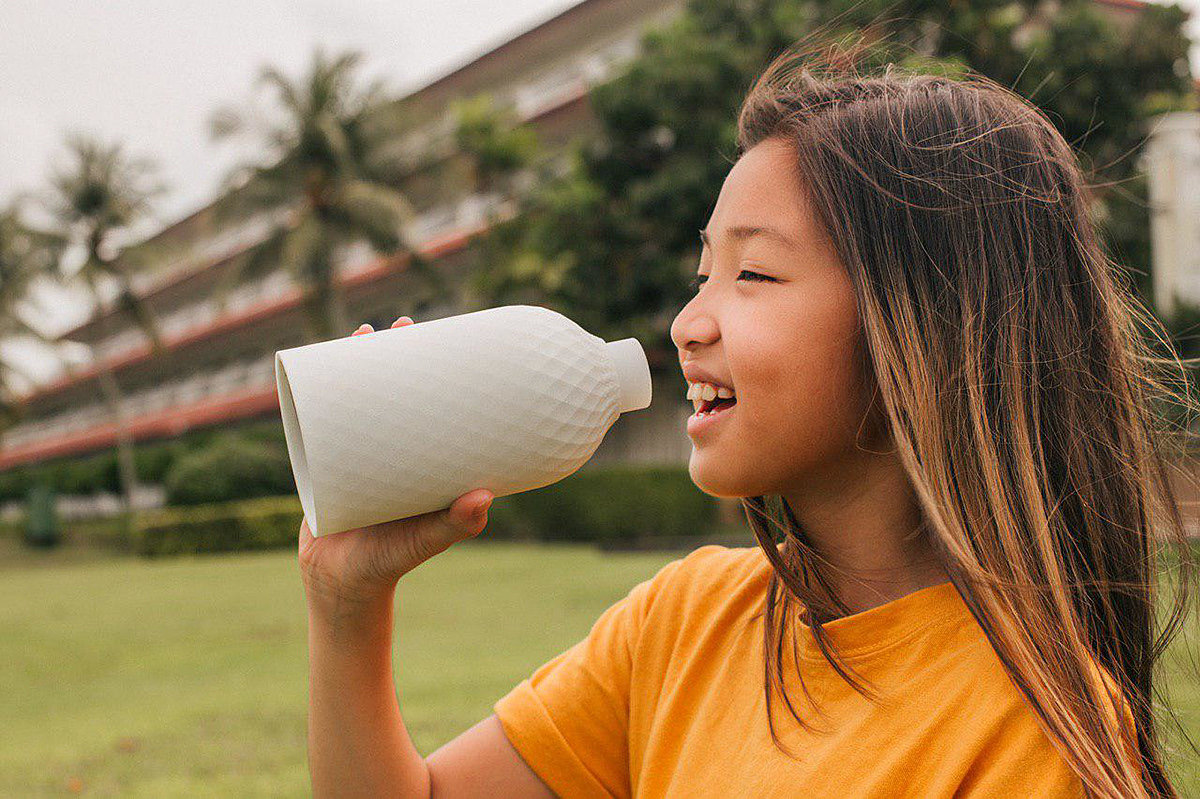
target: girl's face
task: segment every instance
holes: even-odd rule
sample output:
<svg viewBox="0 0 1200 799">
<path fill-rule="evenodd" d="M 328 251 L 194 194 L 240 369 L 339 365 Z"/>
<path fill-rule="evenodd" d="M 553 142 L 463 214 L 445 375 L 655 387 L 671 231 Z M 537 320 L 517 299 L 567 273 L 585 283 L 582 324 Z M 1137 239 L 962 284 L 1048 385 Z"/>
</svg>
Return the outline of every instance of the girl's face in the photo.
<svg viewBox="0 0 1200 799">
<path fill-rule="evenodd" d="M 714 496 L 734 497 L 790 493 L 800 488 L 818 490 L 822 482 L 852 476 L 857 456 L 853 443 L 870 396 L 861 365 L 856 301 L 850 278 L 818 221 L 811 215 L 791 147 L 782 139 L 767 139 L 744 153 L 727 175 L 707 225 L 698 270 L 700 288 L 672 322 L 671 333 L 683 365 L 699 367 L 736 392 L 737 403 L 689 435 L 694 443 L 688 470 L 695 484 Z"/>
</svg>

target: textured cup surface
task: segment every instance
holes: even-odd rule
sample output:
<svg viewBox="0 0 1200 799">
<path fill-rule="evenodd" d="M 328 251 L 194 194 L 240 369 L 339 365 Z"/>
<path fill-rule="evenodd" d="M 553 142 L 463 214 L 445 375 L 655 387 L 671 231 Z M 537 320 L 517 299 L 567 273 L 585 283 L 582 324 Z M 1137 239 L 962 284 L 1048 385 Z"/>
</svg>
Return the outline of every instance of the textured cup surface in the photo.
<svg viewBox="0 0 1200 799">
<path fill-rule="evenodd" d="M 559 313 L 539 306 L 510 305 L 277 351 L 276 378 L 287 445 L 303 510 L 314 535 L 323 535 L 448 507 L 460 494 L 485 487 L 497 497 L 548 485 L 576 471 L 588 460 L 620 413 L 621 403 L 649 405 L 650 370 L 630 378 L 629 340 L 622 341 L 623 366 L 618 373 L 607 344 Z"/>
</svg>

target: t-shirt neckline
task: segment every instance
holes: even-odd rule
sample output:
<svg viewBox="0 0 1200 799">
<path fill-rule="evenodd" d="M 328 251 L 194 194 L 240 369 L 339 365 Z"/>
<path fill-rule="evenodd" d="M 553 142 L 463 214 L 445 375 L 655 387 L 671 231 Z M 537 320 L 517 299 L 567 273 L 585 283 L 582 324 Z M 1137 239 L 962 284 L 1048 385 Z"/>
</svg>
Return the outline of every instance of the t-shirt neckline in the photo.
<svg viewBox="0 0 1200 799">
<path fill-rule="evenodd" d="M 958 620 L 974 619 L 953 582 L 946 581 L 925 587 L 880 605 L 823 624 L 822 629 L 833 642 L 839 655 L 846 659 L 863 657 L 901 642 L 928 628 Z M 804 660 L 825 660 L 808 625 L 797 617 L 796 622 L 799 653 Z"/>
</svg>

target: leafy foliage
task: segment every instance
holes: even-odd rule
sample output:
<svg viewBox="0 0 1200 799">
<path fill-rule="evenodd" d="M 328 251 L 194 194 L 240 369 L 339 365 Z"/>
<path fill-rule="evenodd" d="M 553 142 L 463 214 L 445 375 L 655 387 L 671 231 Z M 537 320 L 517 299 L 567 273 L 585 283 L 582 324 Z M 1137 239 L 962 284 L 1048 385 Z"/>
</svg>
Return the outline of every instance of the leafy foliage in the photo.
<svg viewBox="0 0 1200 799">
<path fill-rule="evenodd" d="M 1133 158 L 1150 115 L 1195 105 L 1181 10 L 1176 6 L 1146 5 L 1126 31 L 1106 19 L 1091 0 L 1065 0 L 1053 14 L 1034 0 L 943 3 L 915 0 L 888 3 L 836 0 L 819 4 L 782 0 L 690 0 L 684 13 L 666 27 L 643 34 L 641 51 L 620 75 L 590 91 L 589 101 L 598 123 L 594 135 L 571 151 L 568 171 L 522 198 L 520 214 L 493 229 L 485 241 L 488 275 L 480 280 L 494 302 L 537 302 L 554 306 L 605 338 L 634 335 L 650 346 L 673 351 L 669 323 L 689 297 L 686 286 L 698 257 L 697 228 L 703 226 L 734 156 L 736 114 L 745 93 L 762 69 L 783 49 L 814 36 L 831 42 L 863 31 L 874 46 L 863 62 L 885 62 L 949 74 L 968 69 L 985 75 L 1029 98 L 1045 111 L 1093 171 L 1094 213 L 1117 257 L 1139 275 L 1137 288 L 1147 292 L 1149 269 L 1147 188 Z"/>
<path fill-rule="evenodd" d="M 40 280 L 51 277 L 56 273 L 58 260 L 65 243 L 59 235 L 30 227 L 23 222 L 17 204 L 0 210 L 0 339 L 31 338 L 49 345 L 54 341 L 28 320 L 23 307 L 29 300 L 32 287 Z M 0 429 L 10 426 L 23 417 L 12 378 L 17 373 L 31 383 L 36 383 L 35 379 L 14 362 L 0 358 Z"/>
<path fill-rule="evenodd" d="M 450 111 L 456 119 L 455 142 L 459 150 L 470 157 L 474 172 L 475 191 L 486 193 L 501 189 L 512 192 L 508 181 L 517 171 L 527 166 L 536 155 L 538 140 L 532 128 L 517 124 L 511 111 L 494 107 L 491 95 L 480 94 L 454 102 Z"/>
</svg>

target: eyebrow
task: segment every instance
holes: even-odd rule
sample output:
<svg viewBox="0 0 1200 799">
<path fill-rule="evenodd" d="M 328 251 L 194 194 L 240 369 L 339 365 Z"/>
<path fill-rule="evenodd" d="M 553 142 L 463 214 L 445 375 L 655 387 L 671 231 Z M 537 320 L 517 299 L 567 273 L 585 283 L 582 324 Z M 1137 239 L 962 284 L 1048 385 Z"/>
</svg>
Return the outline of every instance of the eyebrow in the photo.
<svg viewBox="0 0 1200 799">
<path fill-rule="evenodd" d="M 756 236 L 762 236 L 774 239 L 786 245 L 799 249 L 801 248 L 799 241 L 794 237 L 775 228 L 757 225 L 740 225 L 727 228 L 726 233 L 734 241 L 743 241 Z M 706 246 L 712 246 L 706 229 L 699 229 L 701 242 Z"/>
</svg>

